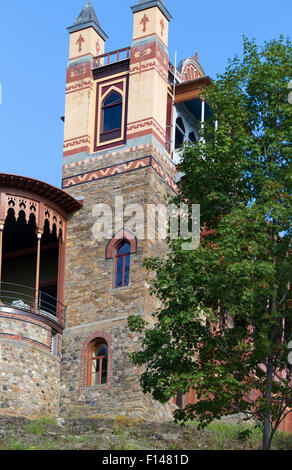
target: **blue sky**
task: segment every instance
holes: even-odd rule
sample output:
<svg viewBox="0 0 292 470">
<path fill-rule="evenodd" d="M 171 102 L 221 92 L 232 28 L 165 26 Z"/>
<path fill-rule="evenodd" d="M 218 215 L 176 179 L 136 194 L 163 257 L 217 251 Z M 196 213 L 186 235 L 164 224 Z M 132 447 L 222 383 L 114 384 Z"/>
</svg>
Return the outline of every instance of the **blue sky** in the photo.
<svg viewBox="0 0 292 470">
<path fill-rule="evenodd" d="M 87 0 L 51 0 L 43 3 L 38 0 L 15 0 L 8 2 L 0 0 L 0 80 L 2 87 L 2 103 L 0 107 L 0 172 L 20 174 L 43 180 L 57 186 L 61 186 L 63 124 L 60 118 L 64 113 L 66 67 L 68 59 L 68 36 L 66 28 L 73 23 Z M 174 63 L 174 52 L 178 50 L 178 59 L 194 55 L 198 51 L 200 61 L 207 75 L 215 78 L 217 73 L 223 72 L 229 58 L 236 54 L 241 55 L 243 35 L 256 39 L 258 44 L 277 37 L 281 34 L 291 37 L 292 0 L 219 0 L 209 0 L 204 2 L 195 0 L 164 0 L 173 17 L 170 27 L 169 45 L 170 59 Z M 107 52 L 130 45 L 132 32 L 132 13 L 129 7 L 137 2 L 134 0 L 92 0 L 98 17 L 103 28 L 109 36 L 106 47 Z"/>
</svg>

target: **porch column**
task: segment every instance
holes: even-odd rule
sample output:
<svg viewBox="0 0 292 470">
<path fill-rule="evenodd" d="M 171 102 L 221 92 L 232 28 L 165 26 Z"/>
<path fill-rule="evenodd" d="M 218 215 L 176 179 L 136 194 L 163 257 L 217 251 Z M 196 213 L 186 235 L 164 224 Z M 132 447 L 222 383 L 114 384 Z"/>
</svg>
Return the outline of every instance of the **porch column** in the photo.
<svg viewBox="0 0 292 470">
<path fill-rule="evenodd" d="M 41 240 L 43 232 L 43 231 L 38 229 L 37 232 L 37 251 L 36 270 L 35 289 L 35 310 L 38 310 L 39 304 L 39 287 L 40 267 L 40 258 Z"/>
<path fill-rule="evenodd" d="M 65 250 L 66 246 L 65 239 L 65 234 L 66 228 L 64 228 L 64 234 L 59 237 L 59 241 L 58 264 L 58 270 L 57 293 L 57 301 L 63 304 L 64 302 L 64 289 L 65 267 Z M 58 320 L 62 323 L 64 322 L 64 312 L 62 306 L 58 302 L 57 307 L 57 312 L 56 310 Z"/>
<path fill-rule="evenodd" d="M 2 251 L 3 243 L 3 235 L 4 225 L 4 221 L 0 221 L 0 299 L 1 299 L 1 292 L 2 274 L 2 255 L 3 249 Z M 1 304 L 1 300 L 0 300 L 0 304 Z"/>
<path fill-rule="evenodd" d="M 205 100 L 206 99 L 202 98 L 201 103 L 201 130 L 204 130 L 205 116 Z M 205 139 L 201 138 L 203 139 L 201 139 L 202 143 L 205 143 Z"/>
</svg>

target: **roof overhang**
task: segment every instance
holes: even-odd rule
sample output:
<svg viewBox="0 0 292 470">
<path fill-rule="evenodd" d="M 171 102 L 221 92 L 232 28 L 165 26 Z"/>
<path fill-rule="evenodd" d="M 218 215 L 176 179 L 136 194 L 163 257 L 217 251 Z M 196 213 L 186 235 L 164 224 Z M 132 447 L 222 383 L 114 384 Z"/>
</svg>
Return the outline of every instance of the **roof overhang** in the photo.
<svg viewBox="0 0 292 470">
<path fill-rule="evenodd" d="M 10 188 L 14 188 L 20 191 L 24 191 L 28 192 L 33 193 L 53 203 L 60 208 L 66 213 L 72 212 L 81 208 L 83 204 L 64 191 L 47 183 L 34 179 L 22 176 L 4 173 L 0 173 L 0 193 L 1 191 L 1 187 Z"/>
<path fill-rule="evenodd" d="M 178 84 L 175 87 L 175 91 L 174 104 L 182 103 L 199 98 L 200 94 L 212 83 L 211 78 L 207 76 L 205 77 Z"/>
</svg>

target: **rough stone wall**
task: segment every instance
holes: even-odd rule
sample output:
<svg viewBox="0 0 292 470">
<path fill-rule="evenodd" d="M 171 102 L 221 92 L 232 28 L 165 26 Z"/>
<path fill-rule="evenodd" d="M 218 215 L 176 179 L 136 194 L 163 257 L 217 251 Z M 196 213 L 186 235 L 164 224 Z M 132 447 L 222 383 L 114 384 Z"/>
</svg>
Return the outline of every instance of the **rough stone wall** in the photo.
<svg viewBox="0 0 292 470">
<path fill-rule="evenodd" d="M 1 307 L 0 318 L 0 415 L 22 416 L 32 418 L 44 415 L 49 416 L 56 416 L 58 413 L 60 393 L 60 358 L 51 353 L 52 328 L 46 324 L 36 315 Z M 58 334 L 58 342 L 61 346 L 61 335 Z M 60 355 L 60 346 L 56 353 Z"/>
<path fill-rule="evenodd" d="M 4 339 L 0 339 L 0 374 L 1 378 L 0 385 L 0 415 L 21 416 L 32 418 L 43 416 L 55 416 L 58 414 L 60 390 L 60 360 L 48 352 L 34 345 L 20 341 Z"/>
<path fill-rule="evenodd" d="M 139 170 L 77 185 L 67 190 L 73 195 L 84 199 L 84 205 L 82 209 L 71 216 L 68 225 L 66 252 L 65 303 L 68 307 L 67 314 L 67 324 L 63 339 L 61 374 L 61 398 L 60 413 L 67 415 L 91 415 L 95 414 L 112 415 L 124 414 L 158 420 L 169 419 L 171 415 L 168 407 L 162 407 L 143 394 L 139 382 L 141 371 L 130 362 L 128 354 L 139 347 L 140 337 L 129 332 L 127 321 L 129 315 L 148 315 L 156 305 L 149 295 L 149 287 L 146 281 L 147 274 L 142 262 L 146 256 L 161 256 L 166 250 L 165 242 L 158 240 L 138 240 L 138 250 L 136 254 L 131 255 L 130 282 L 128 287 L 113 289 L 113 260 L 105 260 L 105 251 L 108 240 L 98 241 L 93 238 L 92 229 L 96 219 L 92 214 L 93 207 L 100 202 L 114 207 L 115 196 L 124 196 L 124 205 L 136 202 L 145 208 L 147 204 L 165 203 L 164 198 L 169 189 L 166 183 L 150 166 Z M 101 331 L 110 336 L 112 343 L 112 375 L 110 384 L 92 387 L 80 386 L 82 344 L 96 331 Z M 122 162 L 111 157 L 100 161 L 84 163 L 77 167 L 69 167 L 64 170 L 63 178 Z M 122 161 L 129 161 L 149 154 L 144 149 L 122 157 Z M 161 163 L 161 157 L 153 153 L 154 158 Z"/>
</svg>

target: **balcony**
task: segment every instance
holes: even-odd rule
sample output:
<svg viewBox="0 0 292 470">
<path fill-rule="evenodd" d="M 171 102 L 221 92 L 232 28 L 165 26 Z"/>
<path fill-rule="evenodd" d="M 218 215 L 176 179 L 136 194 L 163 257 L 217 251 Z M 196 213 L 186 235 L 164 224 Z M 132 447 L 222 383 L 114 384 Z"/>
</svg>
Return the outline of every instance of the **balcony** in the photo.
<svg viewBox="0 0 292 470">
<path fill-rule="evenodd" d="M 93 67 L 94 69 L 97 68 L 117 63 L 122 61 L 127 60 L 130 58 L 130 54 L 131 48 L 127 47 L 122 49 L 117 50 L 97 56 L 92 59 L 94 60 Z"/>
<path fill-rule="evenodd" d="M 51 321 L 58 324 L 64 330 L 66 319 L 66 307 L 54 297 L 41 290 L 37 290 L 29 286 L 14 283 L 2 282 L 0 290 L 0 310 L 4 307 L 18 311 L 38 315 Z"/>
</svg>

